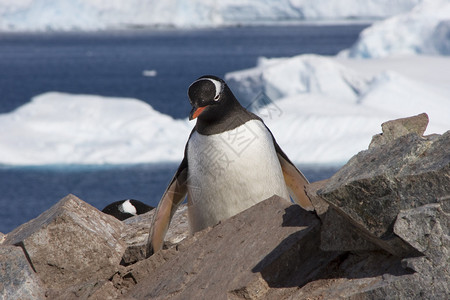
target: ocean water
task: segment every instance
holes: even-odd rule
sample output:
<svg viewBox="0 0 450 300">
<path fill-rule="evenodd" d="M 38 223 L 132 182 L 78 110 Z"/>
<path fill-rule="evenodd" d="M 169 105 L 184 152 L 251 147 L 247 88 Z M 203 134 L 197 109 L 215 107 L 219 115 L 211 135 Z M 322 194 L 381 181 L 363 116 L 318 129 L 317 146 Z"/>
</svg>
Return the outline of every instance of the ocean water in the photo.
<svg viewBox="0 0 450 300">
<path fill-rule="evenodd" d="M 133 97 L 146 101 L 159 111 L 177 118 L 185 118 L 190 110 L 185 90 L 194 79 L 205 74 L 212 74 L 223 77 L 225 73 L 255 66 L 258 57 L 283 57 L 306 53 L 333 55 L 352 44 L 357 38 L 358 34 L 366 25 L 304 26 L 265 27 L 242 27 L 200 30 L 127 31 L 90 33 L 0 34 L 0 113 L 7 113 L 29 101 L 33 96 L 49 91 L 53 91 L 121 97 Z M 22 167 L 0 166 L 0 232 L 7 233 L 19 225 L 39 215 L 67 194 L 72 193 L 94 206 L 101 209 L 110 203 L 121 199 L 134 198 L 155 206 L 175 172 L 177 164 L 149 164 L 109 166 L 64 166 Z M 333 167 L 299 166 L 311 182 L 327 178 L 337 170 Z"/>
</svg>

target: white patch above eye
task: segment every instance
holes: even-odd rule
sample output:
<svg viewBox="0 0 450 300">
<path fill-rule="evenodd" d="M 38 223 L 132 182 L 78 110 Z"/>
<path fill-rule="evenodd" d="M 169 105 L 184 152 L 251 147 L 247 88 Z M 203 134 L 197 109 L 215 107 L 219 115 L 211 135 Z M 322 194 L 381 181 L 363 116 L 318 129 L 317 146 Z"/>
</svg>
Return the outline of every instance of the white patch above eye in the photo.
<svg viewBox="0 0 450 300">
<path fill-rule="evenodd" d="M 130 200 L 126 200 L 126 201 L 122 203 L 122 204 L 119 208 L 119 210 L 125 213 L 128 213 L 133 215 L 137 215 L 137 211 L 135 207 L 131 204 Z"/>
<path fill-rule="evenodd" d="M 213 83 L 215 87 L 215 95 L 214 100 L 217 101 L 218 101 L 221 93 L 222 93 L 223 89 L 223 83 L 217 80 L 210 78 L 200 78 L 192 83 L 191 86 L 197 82 L 204 80 L 207 80 Z"/>
</svg>

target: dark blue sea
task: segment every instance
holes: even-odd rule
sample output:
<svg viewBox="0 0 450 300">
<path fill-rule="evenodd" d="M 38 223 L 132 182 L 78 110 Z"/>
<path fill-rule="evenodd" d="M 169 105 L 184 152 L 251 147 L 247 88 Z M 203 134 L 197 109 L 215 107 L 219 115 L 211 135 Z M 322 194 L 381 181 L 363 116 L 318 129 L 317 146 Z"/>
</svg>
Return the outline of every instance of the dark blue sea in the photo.
<svg viewBox="0 0 450 300">
<path fill-rule="evenodd" d="M 16 34 L 0 33 L 0 113 L 7 113 L 28 102 L 33 96 L 50 91 L 137 98 L 147 102 L 159 111 L 177 118 L 185 118 L 190 110 L 185 90 L 193 80 L 204 74 L 212 74 L 222 77 L 228 72 L 255 66 L 258 57 L 283 57 L 306 53 L 332 55 L 350 46 L 355 42 L 360 31 L 368 25 L 313 25 L 268 27 L 239 27 L 203 30 L 145 30 L 85 33 L 66 33 Z M 19 225 L 35 217 L 52 206 L 67 194 L 72 193 L 99 209 L 116 200 L 135 198 L 155 207 L 177 167 L 177 164 L 162 164 L 102 166 L 0 167 L 0 232 L 7 233 Z M 336 171 L 336 167 L 299 166 L 311 182 L 327 178 Z M 156 70 L 156 76 L 150 77 L 142 75 L 145 70 Z"/>
</svg>

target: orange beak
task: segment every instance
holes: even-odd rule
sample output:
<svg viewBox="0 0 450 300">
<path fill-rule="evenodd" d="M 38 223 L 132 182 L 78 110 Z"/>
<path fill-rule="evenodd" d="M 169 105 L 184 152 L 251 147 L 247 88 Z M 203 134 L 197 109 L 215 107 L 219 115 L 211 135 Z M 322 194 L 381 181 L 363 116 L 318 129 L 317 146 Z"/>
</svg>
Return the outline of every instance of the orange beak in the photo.
<svg viewBox="0 0 450 300">
<path fill-rule="evenodd" d="M 207 107 L 208 106 L 203 106 L 205 107 L 194 107 L 191 112 L 190 115 L 189 119 L 192 120 L 197 118 Z"/>
</svg>

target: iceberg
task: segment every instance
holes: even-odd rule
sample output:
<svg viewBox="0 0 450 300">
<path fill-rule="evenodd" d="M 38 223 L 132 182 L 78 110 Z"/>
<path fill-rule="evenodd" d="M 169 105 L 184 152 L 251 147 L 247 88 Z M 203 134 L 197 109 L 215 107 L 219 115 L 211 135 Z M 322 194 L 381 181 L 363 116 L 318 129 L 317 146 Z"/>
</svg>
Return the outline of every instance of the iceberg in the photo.
<svg viewBox="0 0 450 300">
<path fill-rule="evenodd" d="M 444 82 L 434 85 L 421 81 L 419 77 L 410 78 L 400 73 L 403 66 L 399 65 L 396 70 L 386 70 L 392 62 L 377 61 L 378 70 L 372 69 L 372 73 L 364 73 L 349 66 L 358 64 L 360 69 L 365 69 L 365 61 L 348 61 L 334 57 L 327 57 L 315 55 L 300 55 L 291 58 L 261 59 L 257 67 L 251 69 L 228 73 L 226 79 L 240 100 L 262 117 L 287 155 L 294 161 L 301 164 L 341 164 L 346 162 L 350 157 L 368 146 L 372 136 L 381 131 L 381 123 L 390 120 L 414 115 L 425 112 L 429 115 L 430 123 L 426 133 L 442 133 L 450 129 L 450 120 L 447 115 L 450 110 L 449 92 Z M 406 62 L 420 69 L 424 59 L 416 61 L 411 58 Z M 261 98 L 259 93 L 266 94 L 268 105 L 257 105 Z M 440 66 L 450 64 L 448 60 Z"/>
<path fill-rule="evenodd" d="M 76 95 L 54 92 L 50 92 L 35 97 L 28 103 L 9 113 L 0 115 L 0 126 L 2 133 L 0 140 L 0 164 L 13 165 L 89 164 L 124 164 L 148 162 L 173 161 L 179 160 L 184 151 L 184 146 L 192 126 L 185 120 L 175 120 L 169 116 L 160 113 L 144 102 L 136 99 L 118 98 L 111 98 L 89 95 Z"/>
<path fill-rule="evenodd" d="M 446 0 L 424 0 L 410 11 L 387 19 L 376 23 L 362 31 L 356 43 L 349 49 L 343 51 L 338 55 L 354 58 L 379 58 L 394 55 L 426 54 L 431 55 L 450 55 L 450 1 Z"/>
<path fill-rule="evenodd" d="M 246 25 L 286 22 L 310 21 L 325 20 L 332 21 L 361 19 L 366 20 L 380 19 L 407 11 L 421 0 L 398 0 L 394 1 L 384 0 L 333 1 L 323 0 L 283 0 L 279 1 L 259 0 L 232 0 L 212 1 L 190 0 L 168 0 L 164 1 L 148 0 L 111 1 L 107 0 L 81 0 L 77 1 L 65 0 L 56 1 L 46 0 L 1 0 L 0 5 L 0 31 L 58 31 L 81 30 L 98 30 L 149 27 L 172 27 L 183 28 Z"/>
</svg>

